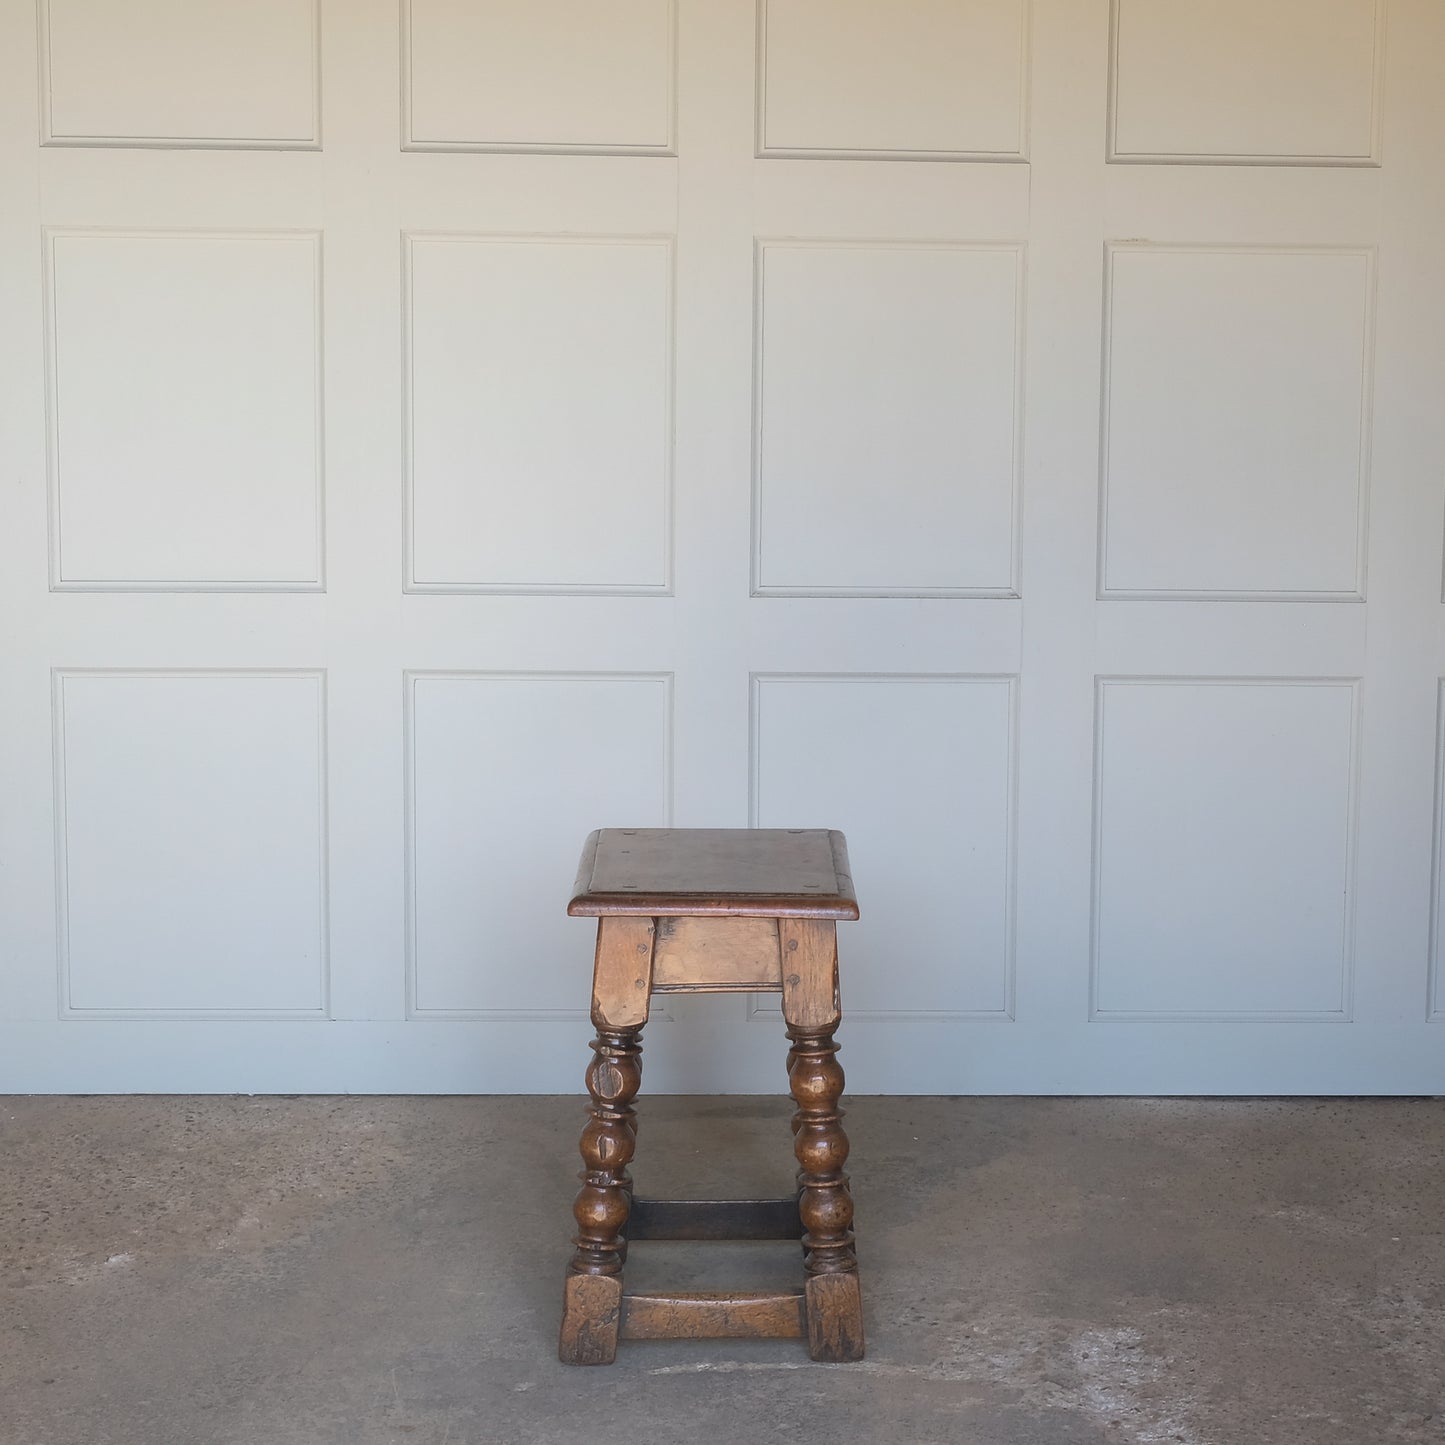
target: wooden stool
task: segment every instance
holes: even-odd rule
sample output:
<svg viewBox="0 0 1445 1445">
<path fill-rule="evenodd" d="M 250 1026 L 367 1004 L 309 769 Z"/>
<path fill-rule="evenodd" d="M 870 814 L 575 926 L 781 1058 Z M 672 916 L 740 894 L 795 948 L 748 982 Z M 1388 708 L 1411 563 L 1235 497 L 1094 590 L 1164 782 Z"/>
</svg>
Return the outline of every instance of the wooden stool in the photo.
<svg viewBox="0 0 1445 1445">
<path fill-rule="evenodd" d="M 845 1082 L 833 1036 L 840 1021 L 835 920 L 859 917 L 842 833 L 818 830 L 604 829 L 589 836 L 568 914 L 599 918 L 591 1017 L 598 1032 L 586 1078 L 592 1108 L 580 1142 L 583 1186 L 573 1207 L 578 1229 L 565 1287 L 559 1354 L 565 1364 L 613 1363 L 619 1339 L 805 1337 L 813 1360 L 841 1361 L 861 1359 L 864 1350 L 851 1195 L 843 1168 L 849 1148 L 837 1105 Z M 798 1192 L 782 1199 L 758 1201 L 660 1201 L 634 1199 L 627 1166 L 635 1153 L 636 1125 L 632 1104 L 640 1085 L 640 1037 L 653 993 L 781 991 L 788 1051 Z M 804 1288 L 787 1291 L 629 1294 L 622 1287 L 628 1241 L 644 1239 L 801 1239 L 806 1270 Z"/>
</svg>

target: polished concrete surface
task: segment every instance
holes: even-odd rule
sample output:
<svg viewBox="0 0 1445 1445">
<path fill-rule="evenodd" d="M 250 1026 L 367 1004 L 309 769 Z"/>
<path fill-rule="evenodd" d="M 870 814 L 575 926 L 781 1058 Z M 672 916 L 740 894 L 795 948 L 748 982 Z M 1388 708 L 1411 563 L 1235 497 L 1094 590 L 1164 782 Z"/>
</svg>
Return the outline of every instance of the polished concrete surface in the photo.
<svg viewBox="0 0 1445 1445">
<path fill-rule="evenodd" d="M 848 1106 L 870 1352 L 860 1365 L 813 1366 L 797 1342 L 626 1343 L 615 1367 L 577 1370 L 555 1363 L 555 1335 L 581 1107 L 575 1098 L 0 1098 L 0 1441 L 5 1445 L 469 1445 L 927 1442 L 975 1445 L 1382 1445 L 1445 1440 L 1445 1102 L 858 1098 Z M 644 1098 L 637 1183 L 646 1194 L 786 1193 L 791 1174 L 786 1100 Z M 798 1273 L 796 1245 L 656 1245 L 635 1246 L 628 1276 L 633 1287 L 776 1284 Z"/>
</svg>

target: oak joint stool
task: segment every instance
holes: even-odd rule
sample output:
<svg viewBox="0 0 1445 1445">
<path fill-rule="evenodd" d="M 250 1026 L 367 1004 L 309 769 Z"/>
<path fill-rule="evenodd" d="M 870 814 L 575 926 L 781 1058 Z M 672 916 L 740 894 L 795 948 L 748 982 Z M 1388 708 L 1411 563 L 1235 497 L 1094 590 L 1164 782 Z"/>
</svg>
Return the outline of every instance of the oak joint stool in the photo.
<svg viewBox="0 0 1445 1445">
<path fill-rule="evenodd" d="M 582 1185 L 574 1206 L 575 1249 L 566 1278 L 559 1355 L 564 1364 L 609 1364 L 621 1339 L 698 1338 L 804 1338 L 815 1361 L 856 1361 L 864 1352 L 852 1202 L 844 1166 L 849 1148 L 838 1105 L 845 1081 L 834 1037 L 840 1018 L 835 922 L 859 917 L 842 833 L 827 830 L 603 829 L 589 835 L 568 914 L 599 918 L 591 1015 L 597 1034 L 586 1076 L 591 1112 L 581 1137 Z M 642 1031 L 654 993 L 781 992 L 787 1039 L 798 1191 L 774 1200 L 659 1201 L 635 1198 L 627 1166 L 634 1156 Z M 623 1287 L 628 1242 L 646 1239 L 796 1239 L 804 1250 L 805 1285 L 786 1291 L 627 1294 Z"/>
</svg>

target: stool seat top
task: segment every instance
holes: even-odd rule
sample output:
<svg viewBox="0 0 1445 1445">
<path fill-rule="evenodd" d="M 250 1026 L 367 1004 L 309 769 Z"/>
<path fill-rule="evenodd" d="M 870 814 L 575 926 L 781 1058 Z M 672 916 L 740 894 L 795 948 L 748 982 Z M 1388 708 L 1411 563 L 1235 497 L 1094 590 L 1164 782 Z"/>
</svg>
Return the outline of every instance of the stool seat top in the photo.
<svg viewBox="0 0 1445 1445">
<path fill-rule="evenodd" d="M 708 915 L 857 919 L 859 915 L 843 833 L 834 830 L 609 828 L 592 832 L 584 846 L 574 894 L 566 912 L 573 916 L 685 916 Z"/>
</svg>

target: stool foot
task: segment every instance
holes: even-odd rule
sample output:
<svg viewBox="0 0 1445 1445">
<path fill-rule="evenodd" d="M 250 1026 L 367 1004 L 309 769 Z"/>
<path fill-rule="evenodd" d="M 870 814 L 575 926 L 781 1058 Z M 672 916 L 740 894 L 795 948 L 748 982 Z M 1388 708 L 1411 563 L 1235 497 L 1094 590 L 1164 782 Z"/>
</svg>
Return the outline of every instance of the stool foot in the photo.
<svg viewBox="0 0 1445 1445">
<path fill-rule="evenodd" d="M 563 1364 L 582 1365 L 604 1365 L 613 1363 L 616 1357 L 622 1306 L 623 1285 L 620 1275 L 594 1275 L 572 1274 L 565 1280 L 563 1314 L 559 1343 L 559 1358 Z"/>
<path fill-rule="evenodd" d="M 847 1362 L 864 1358 L 864 1344 L 859 1277 L 855 1269 L 845 1273 L 809 1276 L 805 1285 L 805 1311 L 809 1356 L 820 1362 Z"/>
</svg>

